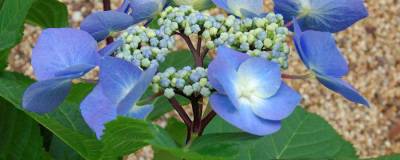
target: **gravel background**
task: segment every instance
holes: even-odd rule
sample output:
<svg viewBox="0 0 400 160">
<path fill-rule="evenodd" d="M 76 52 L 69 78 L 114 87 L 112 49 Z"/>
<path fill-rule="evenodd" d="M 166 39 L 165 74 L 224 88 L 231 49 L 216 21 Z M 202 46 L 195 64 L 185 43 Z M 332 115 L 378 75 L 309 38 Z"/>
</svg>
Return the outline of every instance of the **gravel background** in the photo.
<svg viewBox="0 0 400 160">
<path fill-rule="evenodd" d="M 400 153 L 400 141 L 395 139 L 400 133 L 400 128 L 395 124 L 400 123 L 400 116 L 399 112 L 400 102 L 400 1 L 396 0 L 365 0 L 370 14 L 368 18 L 358 23 L 345 31 L 336 34 L 338 44 L 350 64 L 350 74 L 345 78 L 368 99 L 369 99 L 372 105 L 369 109 L 349 102 L 321 86 L 316 80 L 298 81 L 290 81 L 289 84 L 301 92 L 304 98 L 302 104 L 310 111 L 318 114 L 325 118 L 344 138 L 352 142 L 357 150 L 358 154 L 362 157 L 373 157 L 396 153 Z M 25 34 L 22 43 L 12 50 L 12 54 L 9 58 L 10 65 L 8 69 L 20 72 L 30 76 L 32 75 L 32 68 L 29 63 L 32 48 L 41 29 L 27 24 L 24 32 Z M 70 16 L 70 23 L 73 27 L 77 27 L 82 19 L 93 11 L 102 9 L 101 2 L 97 0 L 60 0 L 68 5 Z M 300 62 L 292 46 L 293 52 L 290 61 L 290 69 L 284 72 L 287 73 L 300 74 L 305 72 L 305 68 Z M 145 149 L 129 156 L 129 159 L 151 159 L 152 153 L 150 146 Z M 113 0 L 113 9 L 118 6 L 120 0 Z M 266 8 L 270 10 L 271 6 L 269 0 L 266 4 Z"/>
</svg>

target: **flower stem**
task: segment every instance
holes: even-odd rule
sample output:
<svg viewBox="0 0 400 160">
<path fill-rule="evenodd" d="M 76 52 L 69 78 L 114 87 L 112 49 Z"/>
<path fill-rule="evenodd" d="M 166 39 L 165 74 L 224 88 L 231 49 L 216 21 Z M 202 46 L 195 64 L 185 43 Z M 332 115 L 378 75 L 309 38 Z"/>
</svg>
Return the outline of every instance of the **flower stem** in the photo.
<svg viewBox="0 0 400 160">
<path fill-rule="evenodd" d="M 312 77 L 312 74 L 298 75 L 283 74 L 280 76 L 285 79 L 300 80 L 304 80 Z"/>
<path fill-rule="evenodd" d="M 187 44 L 193 56 L 195 63 L 196 66 L 198 67 L 202 67 L 203 65 L 203 61 L 199 53 L 200 52 L 199 50 L 201 49 L 196 49 L 191 40 L 190 37 L 180 32 L 175 32 L 175 34 L 179 35 Z M 200 45 L 201 47 L 201 42 Z M 201 41 L 201 38 L 200 39 Z"/>
<path fill-rule="evenodd" d="M 177 111 L 179 115 L 186 125 L 186 127 L 187 125 L 190 129 L 192 125 L 192 120 L 191 122 L 190 118 L 185 111 L 181 105 L 176 99 L 174 96 L 173 98 L 169 99 L 168 100 L 176 111 Z"/>
<path fill-rule="evenodd" d="M 201 136 L 203 134 L 204 130 L 206 127 L 216 115 L 216 114 L 212 109 L 207 115 L 201 122 L 201 128 L 200 126 L 199 136 Z"/>
<path fill-rule="evenodd" d="M 103 10 L 106 11 L 111 10 L 111 4 L 110 0 L 103 0 Z M 106 43 L 109 44 L 110 44 L 114 41 L 112 37 L 110 36 L 106 38 Z"/>
</svg>

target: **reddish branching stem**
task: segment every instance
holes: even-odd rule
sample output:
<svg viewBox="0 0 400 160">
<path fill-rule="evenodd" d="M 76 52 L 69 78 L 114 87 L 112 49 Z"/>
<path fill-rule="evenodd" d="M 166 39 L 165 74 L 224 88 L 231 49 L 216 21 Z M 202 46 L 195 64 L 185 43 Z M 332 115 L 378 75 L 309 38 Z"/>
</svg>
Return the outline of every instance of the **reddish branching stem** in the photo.
<svg viewBox="0 0 400 160">
<path fill-rule="evenodd" d="M 281 77 L 284 79 L 300 80 L 304 80 L 310 78 L 312 75 L 311 74 L 299 75 L 282 74 Z"/>
<path fill-rule="evenodd" d="M 205 118 L 201 121 L 201 125 L 199 133 L 199 135 L 200 137 L 203 133 L 205 128 L 211 121 L 216 115 L 216 114 L 213 110 L 209 112 Z"/>
<path fill-rule="evenodd" d="M 181 105 L 176 99 L 177 98 L 172 98 L 168 100 L 176 111 L 177 111 L 179 115 L 186 125 L 187 127 L 191 128 L 192 124 L 192 122 L 186 112 Z"/>
<path fill-rule="evenodd" d="M 103 0 L 103 10 L 106 11 L 111 10 L 111 4 L 110 0 Z M 111 36 L 106 38 L 106 43 L 109 44 L 110 44 L 114 41 L 112 37 Z"/>
</svg>

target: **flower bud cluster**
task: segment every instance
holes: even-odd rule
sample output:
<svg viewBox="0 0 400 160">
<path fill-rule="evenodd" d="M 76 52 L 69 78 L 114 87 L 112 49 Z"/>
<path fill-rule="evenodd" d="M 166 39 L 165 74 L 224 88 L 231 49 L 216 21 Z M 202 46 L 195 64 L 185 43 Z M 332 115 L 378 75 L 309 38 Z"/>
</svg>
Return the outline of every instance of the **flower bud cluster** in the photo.
<svg viewBox="0 0 400 160">
<path fill-rule="evenodd" d="M 117 49 L 114 55 L 119 58 L 132 62 L 138 66 L 144 69 L 149 67 L 153 65 L 157 65 L 165 60 L 166 55 L 175 47 L 175 42 L 174 38 L 170 36 L 165 34 L 158 30 L 154 30 L 143 26 L 138 26 L 136 25 L 129 28 L 123 32 L 119 38 L 123 40 L 123 45 Z"/>
<path fill-rule="evenodd" d="M 210 96 L 212 89 L 211 85 L 208 80 L 207 75 L 207 69 L 200 67 L 193 69 L 188 66 L 180 70 L 177 70 L 173 67 L 168 68 L 165 72 L 159 73 L 153 77 L 152 88 L 154 93 L 158 93 L 163 92 L 167 98 L 171 98 L 178 94 L 183 94 L 186 96 L 192 96 L 201 95 L 205 97 Z"/>
<path fill-rule="evenodd" d="M 161 13 L 161 17 L 158 22 L 161 27 L 160 30 L 162 30 L 165 34 L 172 35 L 176 32 L 180 32 L 188 36 L 193 35 L 200 35 L 205 42 L 206 47 L 209 49 L 214 49 L 219 46 L 224 45 L 231 47 L 242 52 L 245 52 L 251 56 L 264 57 L 269 60 L 274 61 L 280 64 L 282 68 L 286 68 L 288 55 L 290 51 L 288 44 L 286 43 L 286 39 L 289 33 L 288 29 L 284 25 L 283 16 L 279 14 L 269 13 L 262 17 L 239 19 L 231 15 L 227 17 L 223 15 L 212 16 L 204 13 L 193 10 L 190 6 L 181 6 L 179 7 L 168 7 Z"/>
</svg>

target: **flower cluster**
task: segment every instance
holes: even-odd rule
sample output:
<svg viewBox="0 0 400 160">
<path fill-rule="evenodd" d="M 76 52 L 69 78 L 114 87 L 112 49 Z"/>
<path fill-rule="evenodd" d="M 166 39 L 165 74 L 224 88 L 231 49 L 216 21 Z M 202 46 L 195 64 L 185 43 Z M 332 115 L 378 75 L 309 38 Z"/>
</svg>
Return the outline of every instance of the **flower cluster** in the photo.
<svg viewBox="0 0 400 160">
<path fill-rule="evenodd" d="M 200 95 L 206 97 L 210 96 L 212 89 L 212 87 L 208 80 L 207 74 L 207 69 L 200 67 L 194 69 L 188 66 L 178 71 L 173 67 L 168 68 L 164 73 L 159 73 L 153 77 L 153 81 L 152 86 L 153 92 L 156 93 L 163 92 L 165 97 L 170 98 L 174 97 L 176 93 L 180 93 L 185 96 L 189 97 L 193 95 L 196 96 Z"/>
<path fill-rule="evenodd" d="M 289 31 L 284 25 L 283 15 L 271 13 L 265 15 L 265 17 L 259 17 L 239 19 L 232 15 L 226 17 L 223 15 L 211 16 L 205 13 L 199 12 L 194 10 L 188 6 L 182 6 L 180 7 L 168 7 L 161 14 L 161 18 L 157 21 L 161 27 L 160 30 L 169 35 L 180 32 L 188 36 L 195 34 L 199 35 L 205 42 L 207 49 L 214 49 L 220 46 L 230 46 L 230 47 L 246 53 L 252 56 L 261 57 L 281 64 L 281 68 L 288 68 L 287 60 L 290 50 L 286 41 Z"/>
<path fill-rule="evenodd" d="M 175 47 L 175 41 L 172 37 L 168 36 L 157 30 L 150 29 L 142 26 L 132 26 L 122 33 L 119 38 L 122 39 L 123 43 L 115 52 L 114 55 L 118 58 L 120 58 L 133 63 L 142 68 L 147 68 L 152 65 L 156 66 L 157 65 L 165 60 L 165 56 Z"/>
<path fill-rule="evenodd" d="M 244 131 L 258 135 L 272 134 L 280 129 L 282 120 L 289 116 L 300 102 L 301 96 L 287 85 L 281 78 L 301 79 L 305 77 L 280 73 L 288 66 L 287 61 L 290 50 L 286 41 L 289 33 L 287 26 L 294 31 L 293 39 L 298 55 L 313 76 L 306 76 L 306 78 L 316 78 L 321 84 L 351 101 L 368 106 L 368 101 L 349 84 L 342 79 L 348 72 L 348 64 L 336 45 L 332 32 L 341 31 L 368 15 L 362 0 L 326 0 L 322 1 L 298 0 L 275 0 L 275 13 L 264 13 L 262 0 L 212 0 L 216 5 L 230 14 L 229 16 L 220 15 L 214 16 L 194 10 L 191 6 L 167 7 L 163 12 L 165 0 L 126 0 L 118 10 L 93 13 L 85 19 L 81 26 L 81 30 L 73 29 L 48 29 L 43 31 L 32 53 L 32 63 L 38 82 L 34 83 L 24 92 L 23 107 L 31 111 L 42 113 L 50 112 L 60 105 L 67 96 L 74 79 L 79 78 L 94 68 L 100 67 L 99 81 L 96 86 L 81 104 L 81 111 L 85 120 L 99 138 L 103 134 L 104 124 L 120 116 L 142 119 L 152 111 L 152 104 L 138 107 L 137 103 L 150 85 L 156 96 L 164 95 L 178 112 L 188 128 L 189 138 L 192 132 L 201 135 L 202 131 L 215 114 Z M 157 73 L 159 64 L 174 47 L 174 34 L 180 35 L 188 45 L 196 65 L 178 70 L 172 67 L 161 73 Z M 113 31 L 128 29 L 115 41 L 98 51 L 96 42 L 105 39 Z M 193 109 L 193 122 L 174 97 L 177 93 L 190 99 Z M 159 14 L 160 30 L 155 30 L 140 26 L 131 26 L 139 22 L 147 21 Z M 206 116 L 202 116 L 202 97 L 208 97 L 212 112 Z M 208 50 L 216 50 L 216 56 L 207 67 L 203 64 Z M 195 35 L 199 42 L 195 48 L 191 39 Z"/>
</svg>

